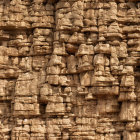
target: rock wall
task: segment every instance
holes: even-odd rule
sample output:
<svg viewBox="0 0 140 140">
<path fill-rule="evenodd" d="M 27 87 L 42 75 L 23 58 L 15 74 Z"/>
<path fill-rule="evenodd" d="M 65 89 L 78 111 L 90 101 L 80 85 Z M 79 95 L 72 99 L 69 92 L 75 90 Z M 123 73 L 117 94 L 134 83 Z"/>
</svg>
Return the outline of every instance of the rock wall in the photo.
<svg viewBox="0 0 140 140">
<path fill-rule="evenodd" d="M 0 93 L 0 140 L 140 140 L 140 0 L 45 0 L 0 0 Z"/>
</svg>

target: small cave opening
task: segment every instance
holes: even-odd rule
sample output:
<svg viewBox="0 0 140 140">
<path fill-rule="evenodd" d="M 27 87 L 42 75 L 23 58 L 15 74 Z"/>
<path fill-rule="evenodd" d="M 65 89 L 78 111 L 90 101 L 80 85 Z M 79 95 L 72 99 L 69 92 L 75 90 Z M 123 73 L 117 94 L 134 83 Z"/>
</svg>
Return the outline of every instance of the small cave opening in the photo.
<svg viewBox="0 0 140 140">
<path fill-rule="evenodd" d="M 138 59 L 136 64 L 134 68 L 135 76 L 138 76 L 139 78 L 140 74 L 140 59 Z"/>
<path fill-rule="evenodd" d="M 123 140 L 123 135 L 121 135 L 121 140 Z"/>
<path fill-rule="evenodd" d="M 43 116 L 44 114 L 45 116 L 46 104 L 40 104 L 40 112 Z"/>
<path fill-rule="evenodd" d="M 140 71 L 140 65 L 139 65 L 135 67 L 135 71 Z"/>
</svg>

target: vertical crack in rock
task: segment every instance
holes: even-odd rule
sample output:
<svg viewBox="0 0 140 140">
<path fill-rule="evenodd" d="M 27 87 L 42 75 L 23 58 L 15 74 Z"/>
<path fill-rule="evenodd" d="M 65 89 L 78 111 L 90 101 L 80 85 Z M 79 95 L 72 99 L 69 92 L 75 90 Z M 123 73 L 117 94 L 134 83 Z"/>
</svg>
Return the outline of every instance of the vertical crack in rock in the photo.
<svg viewBox="0 0 140 140">
<path fill-rule="evenodd" d="M 140 0 L 0 0 L 0 140 L 140 140 L 140 89 Z"/>
</svg>

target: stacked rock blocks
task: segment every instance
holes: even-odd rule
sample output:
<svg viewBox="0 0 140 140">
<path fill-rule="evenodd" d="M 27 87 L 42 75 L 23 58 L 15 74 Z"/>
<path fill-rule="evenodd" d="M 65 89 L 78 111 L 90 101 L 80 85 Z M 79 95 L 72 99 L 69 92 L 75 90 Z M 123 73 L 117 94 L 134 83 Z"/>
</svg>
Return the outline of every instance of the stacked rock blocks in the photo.
<svg viewBox="0 0 140 140">
<path fill-rule="evenodd" d="M 0 0 L 0 93 L 0 140 L 140 140 L 140 0 Z"/>
</svg>

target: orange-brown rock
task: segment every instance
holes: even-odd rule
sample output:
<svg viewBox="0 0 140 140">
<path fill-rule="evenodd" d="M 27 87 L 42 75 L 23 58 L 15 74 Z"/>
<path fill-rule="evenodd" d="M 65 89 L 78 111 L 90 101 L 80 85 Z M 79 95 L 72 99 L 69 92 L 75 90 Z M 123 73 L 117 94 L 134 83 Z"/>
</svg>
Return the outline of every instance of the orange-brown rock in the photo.
<svg viewBox="0 0 140 140">
<path fill-rule="evenodd" d="M 0 93 L 0 140 L 140 140 L 140 47 L 140 0 L 0 0 Z"/>
</svg>

